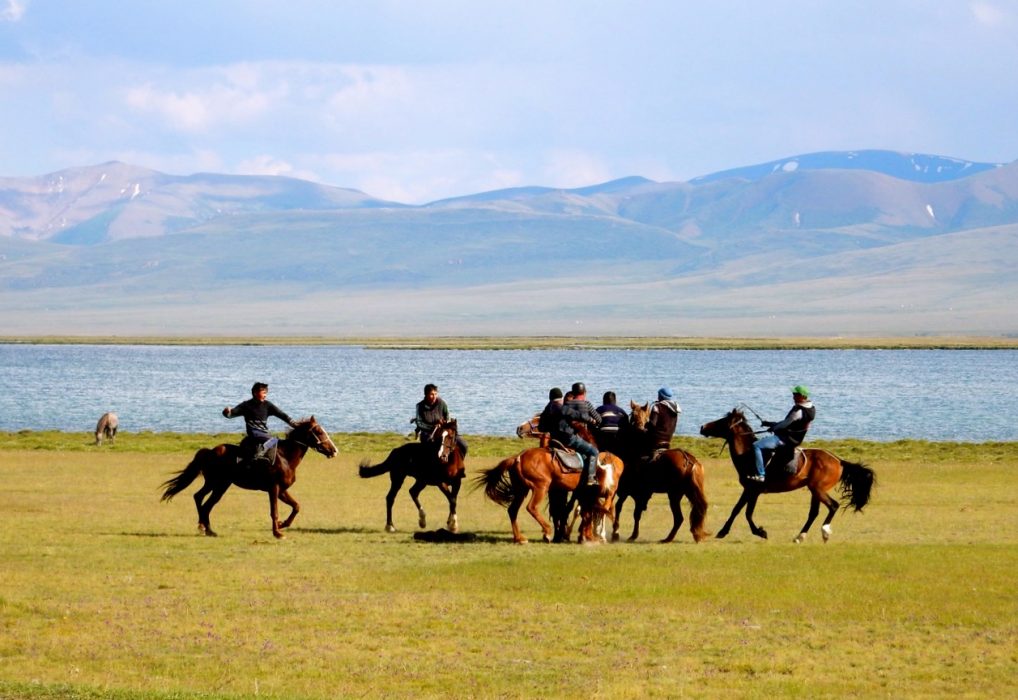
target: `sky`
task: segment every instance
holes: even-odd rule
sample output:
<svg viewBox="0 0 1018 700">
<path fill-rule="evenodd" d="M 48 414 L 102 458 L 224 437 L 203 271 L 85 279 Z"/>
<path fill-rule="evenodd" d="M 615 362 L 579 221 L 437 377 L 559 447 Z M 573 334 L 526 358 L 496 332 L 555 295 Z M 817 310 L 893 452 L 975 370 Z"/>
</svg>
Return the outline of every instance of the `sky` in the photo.
<svg viewBox="0 0 1018 700">
<path fill-rule="evenodd" d="M 661 181 L 683 181 L 722 170 L 818 151 L 878 148 L 997 163 L 1018 160 L 1018 3 L 1014 0 L 616 0 L 141 0 L 0 0 L 0 177 L 25 177 L 116 160 L 178 175 L 207 172 L 297 177 L 410 204 L 516 186 L 583 187 L 634 174 Z"/>
</svg>

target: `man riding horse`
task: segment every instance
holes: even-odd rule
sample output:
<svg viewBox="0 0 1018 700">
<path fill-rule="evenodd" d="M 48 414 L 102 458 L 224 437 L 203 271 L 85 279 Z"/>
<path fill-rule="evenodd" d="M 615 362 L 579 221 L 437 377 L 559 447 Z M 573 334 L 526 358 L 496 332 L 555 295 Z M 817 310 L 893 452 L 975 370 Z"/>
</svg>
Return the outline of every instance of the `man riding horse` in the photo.
<svg viewBox="0 0 1018 700">
<path fill-rule="evenodd" d="M 291 427 L 296 427 L 297 423 L 267 399 L 268 385 L 258 381 L 251 388 L 252 397 L 232 408 L 228 407 L 221 411 L 226 418 L 244 416 L 247 436 L 241 441 L 241 455 L 237 460 L 252 463 L 258 460 L 269 462 L 268 452 L 279 440 L 269 432 L 267 424 L 268 416 L 274 416 L 284 421 Z"/>
<path fill-rule="evenodd" d="M 747 479 L 761 483 L 765 481 L 765 450 L 774 450 L 776 455 L 779 448 L 788 448 L 791 452 L 802 443 L 809 428 L 816 415 L 816 408 L 809 399 L 809 391 L 805 386 L 797 385 L 792 390 L 794 405 L 781 422 L 762 421 L 762 424 L 771 434 L 756 440 L 753 446 L 756 472 L 748 475 Z"/>
<path fill-rule="evenodd" d="M 416 404 L 416 412 L 414 421 L 420 442 L 425 443 L 430 443 L 436 440 L 436 428 L 450 420 L 450 414 L 447 404 L 439 395 L 437 385 L 430 383 L 424 386 L 424 398 Z M 465 459 L 468 451 L 467 445 L 461 436 L 457 433 L 456 442 L 459 448 L 461 457 Z"/>
<path fill-rule="evenodd" d="M 598 448 L 577 435 L 573 422 L 579 422 L 595 429 L 602 424 L 601 417 L 586 398 L 586 388 L 582 382 L 575 382 L 572 387 L 571 392 L 572 397 L 564 402 L 560 410 L 558 421 L 552 432 L 552 438 L 584 456 L 584 470 L 580 483 L 589 486 L 597 486 L 596 475 Z"/>
</svg>

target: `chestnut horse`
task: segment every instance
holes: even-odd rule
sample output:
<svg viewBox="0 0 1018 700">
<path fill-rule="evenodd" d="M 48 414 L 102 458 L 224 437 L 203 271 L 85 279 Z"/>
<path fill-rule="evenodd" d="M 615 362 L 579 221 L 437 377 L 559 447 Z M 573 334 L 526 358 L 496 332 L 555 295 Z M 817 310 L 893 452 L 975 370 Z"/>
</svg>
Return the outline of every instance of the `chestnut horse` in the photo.
<svg viewBox="0 0 1018 700">
<path fill-rule="evenodd" d="M 692 453 L 676 448 L 653 454 L 651 460 L 645 462 L 641 457 L 647 451 L 642 447 L 646 440 L 644 431 L 650 412 L 649 404 L 631 403 L 631 417 L 629 429 L 620 432 L 619 438 L 627 468 L 619 484 L 612 537 L 613 541 L 618 541 L 621 511 L 626 499 L 632 495 L 634 502 L 634 527 L 628 541 L 634 541 L 638 538 L 641 517 L 654 493 L 667 493 L 673 518 L 672 528 L 661 543 L 672 542 L 683 521 L 681 503 L 683 496 L 688 499 L 691 507 L 690 520 L 690 532 L 695 542 L 700 542 L 710 534 L 704 529 L 708 504 L 704 484 L 704 468 Z"/>
<path fill-rule="evenodd" d="M 517 517 L 525 497 L 533 492 L 526 509 L 540 525 L 545 542 L 559 542 L 567 540 L 568 493 L 577 489 L 582 471 L 564 471 L 549 448 L 535 447 L 508 458 L 482 473 L 475 481 L 478 488 L 483 487 L 486 495 L 490 500 L 507 507 L 515 543 L 527 543 L 520 530 Z M 596 475 L 598 486 L 587 493 L 581 492 L 581 513 L 580 542 L 593 542 L 599 539 L 595 534 L 595 527 L 600 518 L 612 516 L 613 499 L 624 467 L 620 458 L 603 451 L 599 455 Z M 540 504 L 548 497 L 554 528 L 540 514 Z"/>
<path fill-rule="evenodd" d="M 168 501 L 188 486 L 200 475 L 204 476 L 204 485 L 193 495 L 198 514 L 198 531 L 208 536 L 216 536 L 210 525 L 210 511 L 233 484 L 246 489 L 266 491 L 269 496 L 273 536 L 283 538 L 282 530 L 290 526 L 300 509 L 298 502 L 288 493 L 296 478 L 296 470 L 309 448 L 313 449 L 329 458 L 334 457 L 338 451 L 325 429 L 312 417 L 298 423 L 287 436 L 277 443 L 275 457 L 271 465 L 262 459 L 249 466 L 238 462 L 241 452 L 239 446 L 222 444 L 212 448 L 200 448 L 189 465 L 163 484 L 165 488 L 161 501 Z M 278 499 L 291 506 L 291 513 L 281 524 L 278 518 Z"/>
<path fill-rule="evenodd" d="M 386 497 L 386 532 L 396 532 L 393 520 L 392 511 L 395 498 L 407 477 L 412 477 L 416 480 L 408 491 L 418 511 L 420 528 L 426 528 L 426 515 L 418 496 L 428 484 L 437 486 L 449 501 L 448 531 L 458 532 L 457 499 L 465 473 L 463 458 L 457 443 L 457 421 L 453 419 L 436 426 L 431 441 L 423 443 L 415 442 L 402 445 L 392 450 L 383 463 L 371 466 L 370 460 L 361 461 L 358 474 L 363 478 L 370 478 L 389 472 L 391 485 Z"/>
<path fill-rule="evenodd" d="M 808 518 L 794 542 L 802 543 L 818 514 L 821 502 L 829 511 L 821 528 L 824 543 L 829 540 L 831 533 L 830 524 L 839 508 L 839 502 L 828 493 L 840 482 L 841 495 L 856 512 L 861 511 L 867 504 L 876 481 L 874 471 L 863 464 L 846 461 L 823 449 L 809 448 L 797 450 L 797 468 L 795 472 L 768 473 L 763 484 L 747 480 L 747 475 L 755 472 L 753 444 L 755 440 L 755 432 L 740 409 L 734 409 L 722 418 L 701 426 L 700 435 L 724 439 L 728 446 L 733 464 L 736 468 L 743 491 L 728 520 L 718 533 L 717 538 L 725 537 L 738 514 L 745 505 L 747 521 L 753 534 L 767 539 L 766 531 L 754 523 L 752 518 L 759 494 L 791 491 L 807 487 L 812 495 Z"/>
</svg>

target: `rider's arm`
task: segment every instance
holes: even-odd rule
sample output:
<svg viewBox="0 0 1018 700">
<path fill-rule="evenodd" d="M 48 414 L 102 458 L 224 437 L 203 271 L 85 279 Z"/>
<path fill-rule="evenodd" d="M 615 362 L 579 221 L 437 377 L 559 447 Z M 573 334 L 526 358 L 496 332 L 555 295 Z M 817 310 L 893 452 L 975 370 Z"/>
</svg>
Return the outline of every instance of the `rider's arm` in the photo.
<svg viewBox="0 0 1018 700">
<path fill-rule="evenodd" d="M 773 424 L 770 428 L 771 431 L 780 430 L 786 428 L 801 417 L 801 409 L 797 406 L 790 410 L 789 412 L 783 420 L 777 423 Z"/>
</svg>

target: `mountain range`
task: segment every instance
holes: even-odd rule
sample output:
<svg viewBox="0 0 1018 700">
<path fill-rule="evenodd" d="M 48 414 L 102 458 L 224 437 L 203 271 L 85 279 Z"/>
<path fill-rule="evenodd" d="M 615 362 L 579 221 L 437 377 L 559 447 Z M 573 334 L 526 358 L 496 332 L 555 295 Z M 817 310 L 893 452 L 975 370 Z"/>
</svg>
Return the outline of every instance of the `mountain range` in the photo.
<svg viewBox="0 0 1018 700">
<path fill-rule="evenodd" d="M 631 177 L 577 189 L 526 187 L 479 193 L 414 206 L 382 200 L 361 192 L 289 178 L 200 174 L 177 176 L 116 162 L 25 178 L 0 178 L 0 319 L 6 334 L 329 335 L 809 335 L 1014 334 L 1018 327 L 1011 300 L 1018 297 L 1018 164 L 977 163 L 938 156 L 880 151 L 810 153 L 671 183 Z"/>
</svg>

